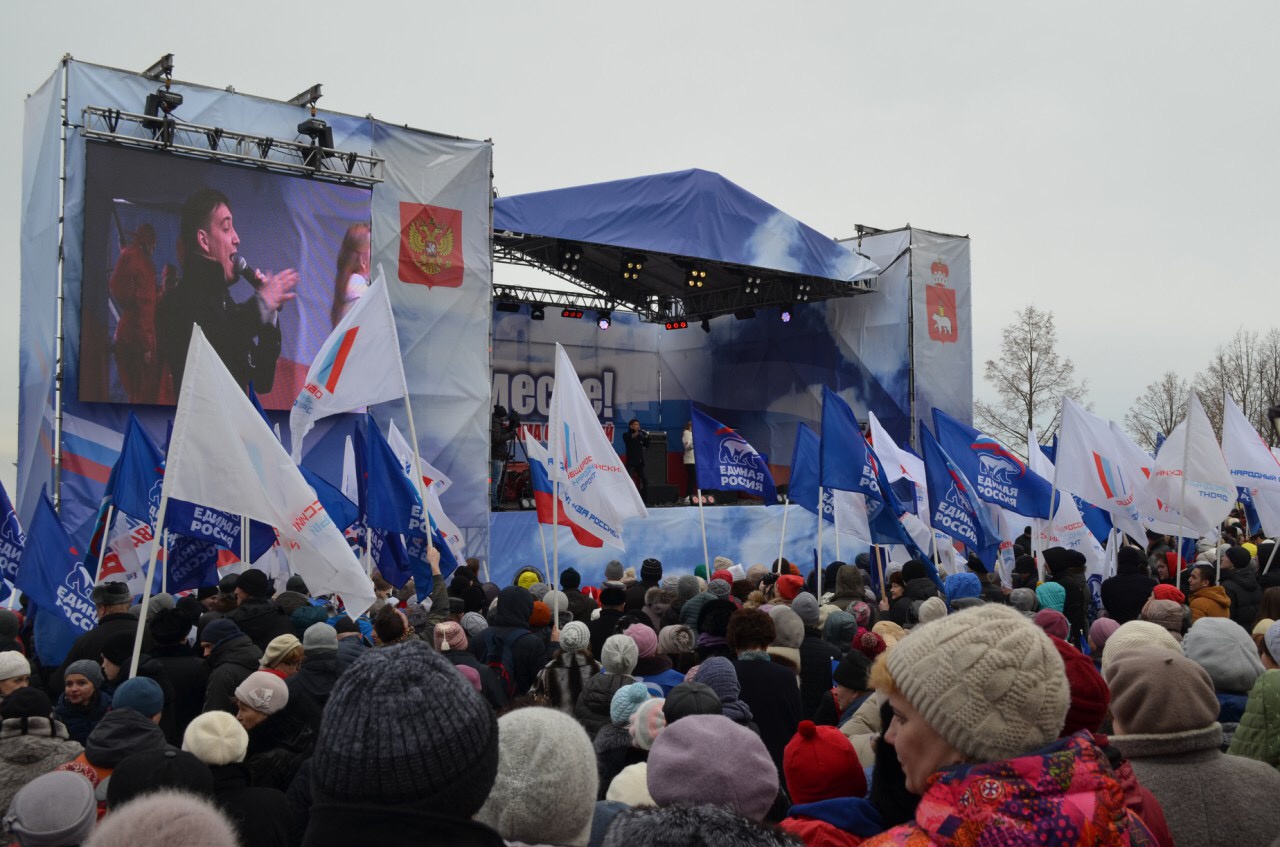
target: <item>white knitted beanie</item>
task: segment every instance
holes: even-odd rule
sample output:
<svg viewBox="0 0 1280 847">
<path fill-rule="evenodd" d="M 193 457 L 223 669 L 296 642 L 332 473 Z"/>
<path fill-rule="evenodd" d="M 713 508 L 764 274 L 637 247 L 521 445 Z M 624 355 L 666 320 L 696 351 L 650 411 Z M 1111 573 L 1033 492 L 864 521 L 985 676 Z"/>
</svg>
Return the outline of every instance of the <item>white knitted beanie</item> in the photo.
<svg viewBox="0 0 1280 847">
<path fill-rule="evenodd" d="M 902 695 L 944 739 L 964 754 L 982 761 L 998 761 L 1036 750 L 1057 738 L 1071 701 L 1063 661 L 1046 634 L 1014 609 L 998 605 L 988 605 L 958 612 L 916 628 L 887 652 L 887 667 Z"/>
</svg>

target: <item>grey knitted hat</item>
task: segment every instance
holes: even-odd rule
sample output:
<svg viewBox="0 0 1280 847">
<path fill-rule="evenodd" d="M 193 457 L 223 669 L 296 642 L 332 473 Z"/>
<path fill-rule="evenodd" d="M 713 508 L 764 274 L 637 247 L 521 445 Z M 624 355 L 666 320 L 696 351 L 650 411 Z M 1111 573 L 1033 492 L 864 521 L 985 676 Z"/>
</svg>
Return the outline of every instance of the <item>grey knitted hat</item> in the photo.
<svg viewBox="0 0 1280 847">
<path fill-rule="evenodd" d="M 328 623 L 314 623 L 305 630 L 302 642 L 305 657 L 312 657 L 316 654 L 324 652 L 336 652 L 338 648 L 336 629 L 328 624 Z"/>
<path fill-rule="evenodd" d="M 559 643 L 562 651 L 566 653 L 577 652 L 590 645 L 590 632 L 587 626 L 581 622 L 575 621 L 566 625 L 561 632 Z"/>
<path fill-rule="evenodd" d="M 417 639 L 366 652 L 338 678 L 325 709 L 313 759 L 313 792 L 317 802 L 360 802 L 391 806 L 399 805 L 460 818 L 472 817 L 484 803 L 494 783 L 498 764 L 498 727 L 493 711 L 448 661 Z"/>
<path fill-rule="evenodd" d="M 676 586 L 677 597 L 682 600 L 688 600 L 695 596 L 699 593 L 699 584 L 696 576 L 686 574 L 679 577 Z"/>
<path fill-rule="evenodd" d="M 129 604 L 132 598 L 132 593 L 124 581 L 111 581 L 98 584 L 91 590 L 91 600 L 96 605 L 108 606 Z"/>
<path fill-rule="evenodd" d="M 101 665 L 97 662 L 89 659 L 82 659 L 71 663 L 64 672 L 64 677 L 73 674 L 82 675 L 94 685 L 95 690 L 100 689 L 104 682 L 104 676 Z"/>
<path fill-rule="evenodd" d="M 621 634 L 610 636 L 602 646 L 600 660 L 605 673 L 630 675 L 638 662 L 638 649 L 634 640 L 627 636 Z"/>
<path fill-rule="evenodd" d="M 53 771 L 37 777 L 20 789 L 15 795 L 3 820 L 6 828 L 16 835 L 19 844 L 34 847 L 83 844 L 91 834 L 97 821 L 97 805 L 92 784 L 82 774 L 66 771 Z"/>
<path fill-rule="evenodd" d="M 468 612 L 462 616 L 461 623 L 467 634 L 469 640 L 474 638 L 490 626 L 483 615 L 477 612 Z"/>
<path fill-rule="evenodd" d="M 1037 749 L 1057 738 L 1071 701 L 1063 662 L 1048 636 L 1023 615 L 1005 606 L 988 605 L 954 613 L 931 623 L 920 625 L 886 653 L 887 668 L 898 689 L 934 730 L 959 751 L 980 761 L 998 761 Z"/>
<path fill-rule="evenodd" d="M 604 575 L 606 581 L 622 581 L 624 574 L 624 569 L 622 563 L 616 560 L 612 560 L 606 564 L 605 568 Z"/>
<path fill-rule="evenodd" d="M 820 609 L 816 598 L 808 592 L 801 592 L 792 601 L 791 608 L 800 618 L 805 628 L 817 628 L 820 617 Z"/>
</svg>

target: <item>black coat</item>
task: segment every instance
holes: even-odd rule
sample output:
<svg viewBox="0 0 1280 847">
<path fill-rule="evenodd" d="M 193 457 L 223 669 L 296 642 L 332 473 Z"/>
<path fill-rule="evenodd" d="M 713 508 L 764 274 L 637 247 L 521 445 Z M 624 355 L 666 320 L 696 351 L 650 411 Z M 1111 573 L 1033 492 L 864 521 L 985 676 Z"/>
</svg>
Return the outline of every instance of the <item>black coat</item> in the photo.
<svg viewBox="0 0 1280 847">
<path fill-rule="evenodd" d="M 213 775 L 215 788 L 214 801 L 236 827 L 241 847 L 289 847 L 293 844 L 292 823 L 286 795 L 278 789 L 265 787 L 254 787 L 250 785 L 248 768 L 239 762 L 225 765 L 210 765 L 209 769 Z"/>
<path fill-rule="evenodd" d="M 806 628 L 804 639 L 800 647 L 801 667 L 800 678 L 801 682 L 800 693 L 803 718 L 812 720 L 824 696 L 829 694 L 833 686 L 832 675 L 832 661 L 842 659 L 841 651 L 824 640 L 816 629 Z"/>
<path fill-rule="evenodd" d="M 761 738 L 775 763 L 780 777 L 783 772 L 783 755 L 786 745 L 794 735 L 803 714 L 799 689 L 795 675 L 791 670 L 770 661 L 756 660 L 736 660 L 733 662 L 740 684 L 740 699 L 751 708 L 753 720 L 759 727 Z"/>
<path fill-rule="evenodd" d="M 305 655 L 298 672 L 285 680 L 291 699 L 296 693 L 308 696 L 322 711 L 333 688 L 345 668 L 338 660 L 336 651 L 320 651 Z"/>
<path fill-rule="evenodd" d="M 601 656 L 604 642 L 609 637 L 614 634 L 617 623 L 624 613 L 614 609 L 602 609 L 598 618 L 587 623 L 590 634 L 590 640 L 593 657 L 599 660 Z"/>
<path fill-rule="evenodd" d="M 1138 619 L 1142 608 L 1150 596 L 1157 583 L 1154 579 L 1140 572 L 1120 573 L 1104 581 L 1101 586 L 1101 596 L 1102 604 L 1109 616 L 1121 624 Z"/>
<path fill-rule="evenodd" d="M 598 606 L 597 602 L 589 596 L 578 590 L 565 591 L 568 599 L 568 610 L 573 616 L 573 620 L 587 624 L 591 623 L 591 614 Z"/>
<path fill-rule="evenodd" d="M 100 664 L 103 646 L 110 638 L 123 632 L 135 635 L 138 619 L 134 614 L 127 612 L 109 614 L 103 617 L 95 628 L 78 637 L 68 652 L 61 666 L 51 675 L 47 691 L 61 693 L 64 687 L 64 676 L 66 668 L 75 661 L 87 659 Z M 149 651 L 150 640 L 144 629 L 143 652 Z"/>
<path fill-rule="evenodd" d="M 456 666 L 468 666 L 476 670 L 481 682 L 481 693 L 495 710 L 499 710 L 505 707 L 507 703 L 506 693 L 502 684 L 491 668 L 477 660 L 474 655 L 467 651 L 450 650 L 440 654 Z"/>
<path fill-rule="evenodd" d="M 611 722 L 610 709 L 613 696 L 619 688 L 637 681 L 631 675 L 598 673 L 586 682 L 574 708 L 574 716 L 593 739 L 603 727 Z"/>
<path fill-rule="evenodd" d="M 888 614 L 890 620 L 905 628 L 912 626 L 917 622 L 915 611 L 916 605 L 932 597 L 942 597 L 937 584 L 927 577 L 919 577 L 910 580 L 905 583 L 903 595 L 893 602 Z"/>
<path fill-rule="evenodd" d="M 417 811 L 397 806 L 320 803 L 312 807 L 309 824 L 301 843 L 302 847 L 349 847 L 360 844 L 397 844 L 410 842 L 425 847 L 505 847 L 505 843 L 497 832 L 478 822 Z"/>
<path fill-rule="evenodd" d="M 304 761 L 310 757 L 315 744 L 321 717 L 321 711 L 309 697 L 303 696 L 296 699 L 290 698 L 282 710 L 272 715 L 249 732 L 249 742 L 245 763 L 250 771 L 252 785 L 287 790 Z"/>
<path fill-rule="evenodd" d="M 276 637 L 295 634 L 291 619 L 271 601 L 265 598 L 250 597 L 245 599 L 238 607 L 230 612 L 226 617 L 237 624 L 241 631 L 261 650 L 265 652 L 269 643 Z"/>
<path fill-rule="evenodd" d="M 173 690 L 173 713 L 174 727 L 180 740 L 190 722 L 202 712 L 210 669 L 208 663 L 185 644 L 171 645 L 157 645 L 151 652 L 151 658 L 163 668 Z"/>
<path fill-rule="evenodd" d="M 1088 631 L 1088 597 L 1084 573 L 1076 571 L 1068 571 L 1052 575 L 1051 581 L 1057 582 L 1063 586 L 1066 592 L 1063 613 L 1070 625 L 1070 643 L 1079 647 Z"/>
<path fill-rule="evenodd" d="M 1220 583 L 1226 591 L 1230 599 L 1230 618 L 1251 633 L 1260 607 L 1263 591 L 1253 570 L 1249 568 L 1222 569 Z"/>
<path fill-rule="evenodd" d="M 625 611 L 635 611 L 643 609 L 645 605 L 645 596 L 649 589 L 659 587 L 659 582 L 636 582 L 626 589 L 626 594 Z"/>
<path fill-rule="evenodd" d="M 472 653 L 481 664 L 486 664 L 490 648 L 494 647 L 495 655 L 502 655 L 496 648 L 498 640 L 502 640 L 509 651 L 514 667 L 508 669 L 517 696 L 527 693 L 533 685 L 538 671 L 550 660 L 553 651 L 548 643 L 529 631 L 529 619 L 533 610 L 533 597 L 527 590 L 514 586 L 509 586 L 500 592 L 492 626 L 480 633 L 471 643 Z"/>
<path fill-rule="evenodd" d="M 242 634 L 233 637 L 216 646 L 207 660 L 211 669 L 206 687 L 203 711 L 236 711 L 234 691 L 250 674 L 257 670 L 263 653 L 246 635 Z"/>
</svg>

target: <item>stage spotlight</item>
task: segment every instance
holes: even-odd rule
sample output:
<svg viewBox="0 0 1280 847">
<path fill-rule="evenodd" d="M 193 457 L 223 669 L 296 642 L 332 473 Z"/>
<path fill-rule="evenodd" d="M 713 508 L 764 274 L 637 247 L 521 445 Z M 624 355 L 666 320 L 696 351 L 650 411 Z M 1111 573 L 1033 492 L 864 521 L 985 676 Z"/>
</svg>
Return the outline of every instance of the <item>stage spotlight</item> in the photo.
<svg viewBox="0 0 1280 847">
<path fill-rule="evenodd" d="M 797 289 L 797 300 L 801 302 L 805 302 L 809 300 L 812 286 L 810 283 L 801 283 Z"/>
<path fill-rule="evenodd" d="M 502 312 L 514 313 L 520 311 L 520 305 L 518 302 L 504 301 L 498 301 L 496 304 L 497 311 Z"/>
<path fill-rule="evenodd" d="M 565 244 L 561 246 L 560 261 L 560 270 L 566 272 L 573 273 L 577 271 L 582 257 L 581 247 L 570 244 Z"/>
<path fill-rule="evenodd" d="M 545 313 L 543 305 L 536 305 L 531 307 L 530 316 L 533 321 L 543 321 L 545 318 Z"/>
<path fill-rule="evenodd" d="M 625 282 L 635 282 L 640 278 L 640 274 L 643 269 L 644 260 L 642 256 L 634 255 L 629 255 L 623 257 L 622 266 L 622 277 Z"/>
<path fill-rule="evenodd" d="M 791 322 L 792 316 L 792 306 L 783 306 L 780 312 L 780 318 L 783 323 L 787 323 Z"/>
<path fill-rule="evenodd" d="M 704 317 L 701 322 L 701 328 L 704 333 L 711 333 L 709 318 Z"/>
<path fill-rule="evenodd" d="M 584 312 L 580 309 L 575 309 L 567 308 L 562 310 L 562 318 L 579 319 L 584 318 Z"/>
<path fill-rule="evenodd" d="M 598 312 L 598 318 L 597 325 L 599 329 L 604 330 L 610 329 L 611 321 L 611 313 L 606 310 Z"/>
<path fill-rule="evenodd" d="M 698 287 L 703 287 L 706 281 L 707 275 L 707 271 L 694 267 L 687 272 L 686 280 L 687 286 L 691 288 Z"/>
<path fill-rule="evenodd" d="M 759 295 L 761 287 L 761 278 L 757 275 L 749 275 L 745 278 L 744 293 L 748 295 Z"/>
<path fill-rule="evenodd" d="M 682 319 L 677 320 L 673 320 L 665 322 L 665 330 L 671 330 L 686 329 L 688 325 L 687 321 Z"/>
</svg>

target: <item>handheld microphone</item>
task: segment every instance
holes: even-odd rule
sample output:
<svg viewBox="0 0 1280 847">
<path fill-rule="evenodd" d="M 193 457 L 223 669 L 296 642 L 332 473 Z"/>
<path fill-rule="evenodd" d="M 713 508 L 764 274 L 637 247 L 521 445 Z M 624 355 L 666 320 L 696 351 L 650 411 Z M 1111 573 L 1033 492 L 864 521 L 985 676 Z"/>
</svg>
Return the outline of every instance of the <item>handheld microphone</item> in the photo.
<svg viewBox="0 0 1280 847">
<path fill-rule="evenodd" d="M 260 272 L 250 267 L 247 261 L 240 254 L 236 253 L 232 257 L 233 268 L 236 274 L 248 282 L 256 289 L 261 288 L 262 282 Z"/>
</svg>

